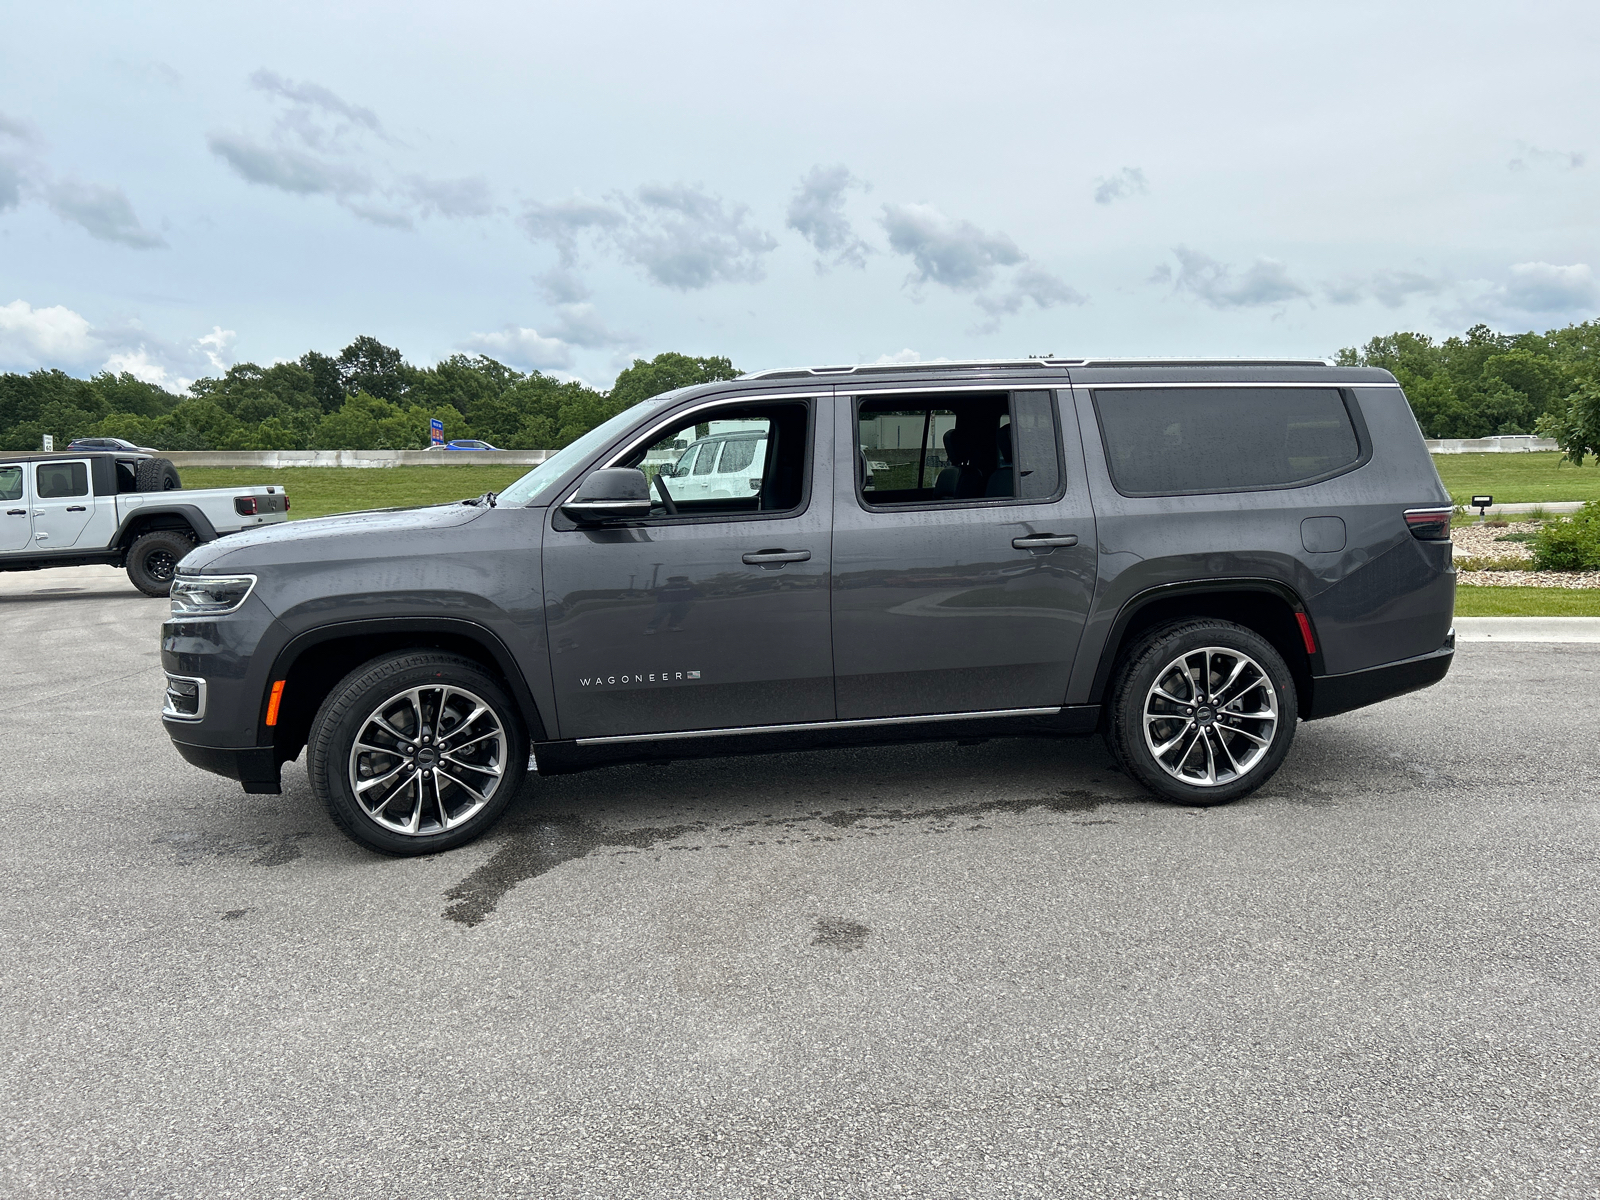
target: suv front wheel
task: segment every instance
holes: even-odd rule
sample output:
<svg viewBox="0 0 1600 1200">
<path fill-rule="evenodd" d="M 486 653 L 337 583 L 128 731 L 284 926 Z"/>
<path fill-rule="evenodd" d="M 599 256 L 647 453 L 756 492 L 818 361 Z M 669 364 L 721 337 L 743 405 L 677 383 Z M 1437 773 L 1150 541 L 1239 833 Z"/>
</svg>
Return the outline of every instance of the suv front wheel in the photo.
<svg viewBox="0 0 1600 1200">
<path fill-rule="evenodd" d="M 517 710 L 498 681 L 475 662 L 455 655 L 419 651 L 394 654 L 358 667 L 333 688 L 314 719 L 309 740 L 308 772 L 313 789 L 341 831 L 364 845 L 389 855 L 416 856 L 452 849 L 481 835 L 498 820 L 524 781 L 528 740 Z"/>
<path fill-rule="evenodd" d="M 1140 783 L 1165 798 L 1196 806 L 1220 805 L 1247 795 L 1269 780 L 1286 758 L 1294 736 L 1298 710 L 1294 679 L 1280 654 L 1261 636 L 1241 626 L 1218 620 L 1193 620 L 1152 630 L 1123 659 L 1112 697 L 1107 736 L 1113 755 Z"/>
</svg>

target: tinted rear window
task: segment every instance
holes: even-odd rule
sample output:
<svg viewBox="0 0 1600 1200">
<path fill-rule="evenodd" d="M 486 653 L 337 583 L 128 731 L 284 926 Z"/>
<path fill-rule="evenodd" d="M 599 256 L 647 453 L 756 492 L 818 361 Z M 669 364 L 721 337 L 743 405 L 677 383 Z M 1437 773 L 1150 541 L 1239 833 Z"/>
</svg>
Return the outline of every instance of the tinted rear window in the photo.
<svg viewBox="0 0 1600 1200">
<path fill-rule="evenodd" d="M 1289 487 L 1325 478 L 1357 463 L 1362 453 L 1351 417 L 1338 389 L 1286 388 L 1168 388 L 1160 389 L 1096 390 L 1094 395 L 1111 475 L 1118 492 L 1128 495 L 1194 494 Z"/>
</svg>

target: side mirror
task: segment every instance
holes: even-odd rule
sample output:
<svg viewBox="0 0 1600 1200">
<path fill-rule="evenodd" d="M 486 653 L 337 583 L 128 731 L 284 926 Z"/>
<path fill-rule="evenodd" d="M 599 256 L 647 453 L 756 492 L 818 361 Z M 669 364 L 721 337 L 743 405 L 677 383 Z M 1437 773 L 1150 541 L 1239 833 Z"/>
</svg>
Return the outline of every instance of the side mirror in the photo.
<svg viewBox="0 0 1600 1200">
<path fill-rule="evenodd" d="M 652 507 L 647 482 L 643 471 L 632 468 L 607 468 L 594 471 L 585 479 L 572 499 L 560 507 L 563 514 L 577 522 L 586 523 L 611 518 L 635 518 L 648 516 Z"/>
<path fill-rule="evenodd" d="M 669 479 L 677 477 L 677 467 L 673 464 L 662 464 L 658 469 L 658 474 Z"/>
</svg>

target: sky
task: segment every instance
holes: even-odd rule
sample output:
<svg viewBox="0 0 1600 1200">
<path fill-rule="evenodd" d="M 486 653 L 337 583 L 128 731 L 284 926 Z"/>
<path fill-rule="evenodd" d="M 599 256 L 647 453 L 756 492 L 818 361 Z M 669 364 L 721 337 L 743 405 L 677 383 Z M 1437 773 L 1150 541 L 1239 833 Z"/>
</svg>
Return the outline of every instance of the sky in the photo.
<svg viewBox="0 0 1600 1200">
<path fill-rule="evenodd" d="M 240 361 L 268 363 L 375 335 L 420 365 L 467 352 L 605 387 L 632 358 L 665 351 L 728 356 L 741 368 L 1011 356 L 1326 356 L 1402 328 L 1444 337 L 1478 322 L 1516 332 L 1600 317 L 1599 5 L 1570 3 L 895 3 L 456 3 L 84 4 L 9 6 L 0 40 L 0 370 L 126 371 L 174 389 Z"/>
</svg>

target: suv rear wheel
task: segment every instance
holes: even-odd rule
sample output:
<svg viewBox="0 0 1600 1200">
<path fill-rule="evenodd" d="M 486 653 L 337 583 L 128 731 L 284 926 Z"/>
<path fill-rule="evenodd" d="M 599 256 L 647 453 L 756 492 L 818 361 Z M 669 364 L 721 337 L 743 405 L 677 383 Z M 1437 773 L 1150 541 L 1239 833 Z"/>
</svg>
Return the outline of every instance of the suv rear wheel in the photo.
<svg viewBox="0 0 1600 1200">
<path fill-rule="evenodd" d="M 357 842 L 383 853 L 405 856 L 424 855 L 453 848 L 479 837 L 498 820 L 524 781 L 528 740 L 516 708 L 498 682 L 476 663 L 456 655 L 418 651 L 387 656 L 358 667 L 333 688 L 314 719 L 309 739 L 308 770 L 312 787 L 339 828 Z"/>
<path fill-rule="evenodd" d="M 1269 642 L 1248 628 L 1217 620 L 1195 620 L 1151 630 L 1124 657 L 1113 692 L 1107 738 L 1117 762 L 1149 789 L 1166 798 L 1194 806 L 1218 805 L 1248 795 L 1270 779 L 1285 759 L 1292 743 L 1298 711 L 1294 680 L 1283 659 Z"/>
</svg>

